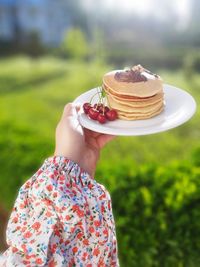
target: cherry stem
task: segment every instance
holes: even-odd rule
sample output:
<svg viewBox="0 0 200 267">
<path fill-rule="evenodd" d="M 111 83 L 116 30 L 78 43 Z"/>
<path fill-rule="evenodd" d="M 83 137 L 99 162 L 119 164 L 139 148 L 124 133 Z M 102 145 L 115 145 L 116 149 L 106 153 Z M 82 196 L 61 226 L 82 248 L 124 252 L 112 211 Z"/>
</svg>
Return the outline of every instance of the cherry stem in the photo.
<svg viewBox="0 0 200 267">
<path fill-rule="evenodd" d="M 100 88 L 100 101 L 103 106 L 103 115 L 105 115 L 105 98 L 103 94 L 103 88 L 102 87 L 98 87 Z"/>
<path fill-rule="evenodd" d="M 99 98 L 98 105 L 100 102 L 100 105 L 102 101 L 101 100 L 101 87 L 97 87 L 99 88 L 96 90 L 100 89 L 100 91 L 98 91 Z"/>
<path fill-rule="evenodd" d="M 97 93 L 94 94 L 91 98 L 89 103 L 91 104 L 94 97 L 95 96 L 100 93 L 98 92 L 98 90 Z"/>
<path fill-rule="evenodd" d="M 101 86 L 100 89 L 100 96 L 101 102 L 104 106 L 104 101 L 103 90 Z"/>
</svg>

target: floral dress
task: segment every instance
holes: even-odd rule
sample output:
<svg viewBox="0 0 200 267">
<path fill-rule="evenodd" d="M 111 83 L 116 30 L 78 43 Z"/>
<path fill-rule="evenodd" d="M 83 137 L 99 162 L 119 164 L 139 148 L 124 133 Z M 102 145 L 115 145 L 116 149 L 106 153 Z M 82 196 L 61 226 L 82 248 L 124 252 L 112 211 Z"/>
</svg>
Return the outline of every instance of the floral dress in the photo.
<svg viewBox="0 0 200 267">
<path fill-rule="evenodd" d="M 20 189 L 8 223 L 6 233 L 8 248 L 3 255 L 3 262 L 0 266 L 11 267 L 37 267 L 41 266 L 50 267 L 70 267 L 74 266 L 81 267 L 112 267 L 119 266 L 117 254 L 117 245 L 115 227 L 110 196 L 105 187 L 98 183 L 87 173 L 82 170 L 79 165 L 64 157 L 56 157 L 47 158 L 42 166 Z"/>
</svg>

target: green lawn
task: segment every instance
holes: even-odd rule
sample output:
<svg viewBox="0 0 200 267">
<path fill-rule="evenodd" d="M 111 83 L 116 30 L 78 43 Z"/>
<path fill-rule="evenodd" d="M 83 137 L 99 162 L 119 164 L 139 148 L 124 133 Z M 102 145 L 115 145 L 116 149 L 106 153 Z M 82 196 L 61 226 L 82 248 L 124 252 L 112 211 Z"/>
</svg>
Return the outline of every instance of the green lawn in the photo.
<svg viewBox="0 0 200 267">
<path fill-rule="evenodd" d="M 72 101 L 80 94 L 91 88 L 95 87 L 101 84 L 102 75 L 114 67 L 96 62 L 84 63 L 73 61 L 66 61 L 48 57 L 36 60 L 25 57 L 0 60 L 0 176 L 0 200 L 9 211 L 11 209 L 19 187 L 28 178 L 33 174 L 42 163 L 45 158 L 53 153 L 54 147 L 54 131 L 64 106 L 67 102 Z M 169 166 L 176 166 L 185 162 L 186 166 L 192 159 L 191 154 L 200 147 L 200 126 L 199 119 L 200 111 L 198 109 L 194 117 L 187 123 L 175 129 L 162 133 L 153 135 L 138 137 L 117 137 L 102 153 L 97 171 L 96 178 L 99 182 L 104 183 L 111 192 L 118 190 L 119 179 L 126 179 L 126 175 L 132 177 L 140 168 L 145 174 L 150 167 L 155 165 L 167 170 Z M 200 100 L 200 75 L 195 75 L 187 79 L 182 71 L 173 71 L 160 70 L 159 73 L 162 77 L 164 82 L 182 88 L 191 93 L 195 98 L 198 104 Z M 154 265 L 149 262 L 145 267 L 162 265 Z M 170 267 L 175 266 L 187 266 L 185 265 L 165 265 Z M 142 194 L 149 194 L 143 189 Z M 121 221 L 116 221 L 119 226 Z M 130 257 L 134 258 L 134 254 Z M 140 265 L 144 266 L 144 262 Z"/>
<path fill-rule="evenodd" d="M 89 89 L 101 84 L 101 77 L 106 71 L 112 68 L 98 63 L 84 63 L 60 60 L 53 58 L 43 58 L 38 60 L 34 60 L 24 57 L 19 58 L 13 58 L 0 61 L 0 104 L 1 150 L 0 163 L 5 169 L 5 173 L 1 171 L 1 182 L 16 179 L 19 181 L 18 185 L 26 178 L 28 173 L 23 173 L 18 169 L 22 162 L 32 170 L 30 163 L 36 166 L 43 161 L 45 157 L 53 153 L 54 139 L 54 131 L 62 111 L 63 107 L 67 102 L 72 101 L 81 93 Z M 153 135 L 138 137 L 119 137 L 103 151 L 97 173 L 105 168 L 109 169 L 113 162 L 117 163 L 127 162 L 131 165 L 158 162 L 163 165 L 167 164 L 178 159 L 187 160 L 188 156 L 195 147 L 199 145 L 200 125 L 198 120 L 199 109 L 195 116 L 188 122 L 182 126 L 164 133 Z M 161 71 L 159 73 L 165 82 L 182 88 L 192 93 L 198 102 L 200 99 L 200 76 L 196 75 L 192 80 L 185 79 L 182 72 Z M 4 188 L 0 194 L 4 201 L 6 206 L 10 207 L 13 200 L 13 192 L 18 189 L 14 187 L 11 196 L 8 198 L 12 201 L 7 200 L 4 192 L 10 191 Z M 10 170 L 10 157 L 15 158 L 19 162 L 15 162 L 17 170 Z M 110 177 L 96 177 L 109 185 L 110 181 Z M 29 150 L 29 145 L 35 142 L 42 144 L 36 146 Z M 15 175 L 19 172 L 22 177 Z"/>
</svg>

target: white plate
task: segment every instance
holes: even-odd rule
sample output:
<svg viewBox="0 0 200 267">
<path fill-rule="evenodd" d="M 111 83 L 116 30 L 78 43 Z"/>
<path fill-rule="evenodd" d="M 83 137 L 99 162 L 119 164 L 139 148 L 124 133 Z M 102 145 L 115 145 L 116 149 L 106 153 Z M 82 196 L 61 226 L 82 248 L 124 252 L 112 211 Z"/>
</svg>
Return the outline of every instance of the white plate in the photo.
<svg viewBox="0 0 200 267">
<path fill-rule="evenodd" d="M 165 131 L 176 127 L 186 122 L 192 117 L 195 112 L 196 108 L 196 104 L 194 98 L 188 93 L 183 90 L 167 84 L 164 84 L 164 88 L 165 108 L 163 112 L 156 116 L 152 118 L 143 120 L 129 121 L 122 120 L 118 119 L 114 121 L 101 124 L 89 118 L 84 113 L 82 108 L 79 113 L 79 118 L 80 124 L 84 127 L 97 132 L 115 135 L 124 136 L 134 136 L 147 135 L 151 134 Z M 97 92 L 97 87 L 84 93 L 75 99 L 74 103 L 82 104 L 90 101 L 91 97 Z M 98 102 L 98 96 L 96 95 L 93 100 L 93 103 Z"/>
</svg>

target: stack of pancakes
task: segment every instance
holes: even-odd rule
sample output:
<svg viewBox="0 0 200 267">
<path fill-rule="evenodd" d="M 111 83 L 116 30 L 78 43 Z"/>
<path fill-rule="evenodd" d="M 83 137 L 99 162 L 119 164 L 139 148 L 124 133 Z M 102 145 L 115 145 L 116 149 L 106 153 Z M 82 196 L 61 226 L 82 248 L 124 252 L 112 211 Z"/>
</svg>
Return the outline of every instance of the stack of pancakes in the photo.
<svg viewBox="0 0 200 267">
<path fill-rule="evenodd" d="M 104 75 L 103 80 L 103 88 L 106 94 L 108 104 L 111 108 L 116 110 L 120 119 L 129 120 L 134 120 L 147 119 L 152 117 L 161 113 L 164 108 L 164 99 L 163 86 L 162 79 L 157 75 L 145 69 L 141 65 L 137 65 L 129 69 L 118 71 L 113 71 L 108 73 Z"/>
</svg>

